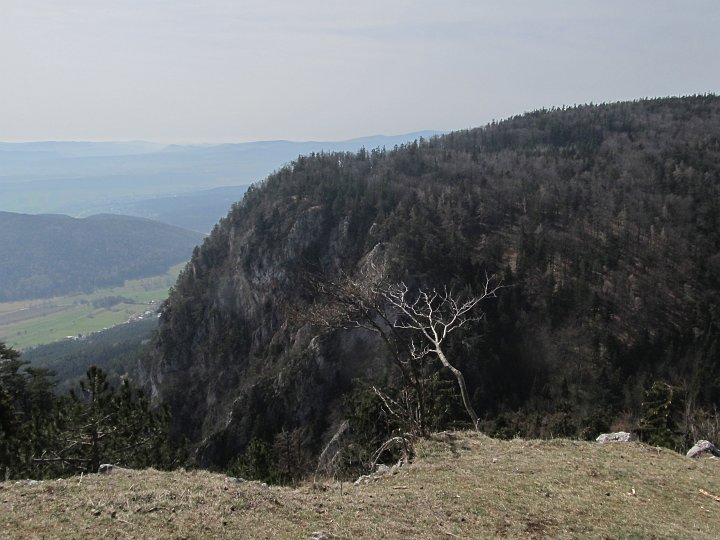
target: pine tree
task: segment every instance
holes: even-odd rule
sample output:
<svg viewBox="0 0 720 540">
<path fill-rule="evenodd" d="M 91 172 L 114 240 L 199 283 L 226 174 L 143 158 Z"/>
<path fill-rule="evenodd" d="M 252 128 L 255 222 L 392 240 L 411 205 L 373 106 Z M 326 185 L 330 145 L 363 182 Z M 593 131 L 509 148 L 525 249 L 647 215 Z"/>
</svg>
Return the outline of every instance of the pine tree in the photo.
<svg viewBox="0 0 720 540">
<path fill-rule="evenodd" d="M 141 391 L 133 391 L 126 379 L 117 393 L 109 383 L 103 370 L 94 366 L 87 371 L 85 379 L 79 383 L 80 392 L 71 391 L 70 398 L 57 412 L 58 431 L 53 446 L 37 461 L 55 464 L 59 472 L 97 472 L 101 464 L 108 463 L 131 467 L 161 466 L 167 441 L 167 417 L 164 411 L 153 411 Z"/>
<path fill-rule="evenodd" d="M 18 352 L 0 342 L 0 478 L 5 479 L 27 476 L 39 476 L 33 457 L 47 446 L 52 429 L 52 421 L 57 399 L 52 392 L 54 385 L 50 379 L 53 373 L 48 370 L 28 367 L 28 362 L 21 360 Z"/>
</svg>

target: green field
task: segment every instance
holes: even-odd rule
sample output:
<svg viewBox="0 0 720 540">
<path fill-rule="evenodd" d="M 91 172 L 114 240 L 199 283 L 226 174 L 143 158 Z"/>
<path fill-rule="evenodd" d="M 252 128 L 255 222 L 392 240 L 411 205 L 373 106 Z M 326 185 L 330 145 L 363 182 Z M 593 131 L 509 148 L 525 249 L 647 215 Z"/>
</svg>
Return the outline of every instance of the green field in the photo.
<svg viewBox="0 0 720 540">
<path fill-rule="evenodd" d="M 73 336 L 85 335 L 127 322 L 130 318 L 144 316 L 149 311 L 154 314 L 160 303 L 167 297 L 169 288 L 173 285 L 185 263 L 181 263 L 171 268 L 164 275 L 126 281 L 124 286 L 98 290 L 90 294 L 83 294 L 45 299 L 0 303 L 0 340 L 12 347 L 19 350 L 64 339 Z M 99 307 L 98 303 L 112 297 L 122 297 L 123 301 L 108 307 Z"/>
</svg>

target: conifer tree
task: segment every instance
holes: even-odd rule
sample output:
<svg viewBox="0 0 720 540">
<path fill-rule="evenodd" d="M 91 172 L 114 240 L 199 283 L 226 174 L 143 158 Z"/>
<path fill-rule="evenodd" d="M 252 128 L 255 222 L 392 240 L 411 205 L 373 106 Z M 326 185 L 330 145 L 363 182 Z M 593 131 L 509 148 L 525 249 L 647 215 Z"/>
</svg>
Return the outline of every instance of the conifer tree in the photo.
<svg viewBox="0 0 720 540">
<path fill-rule="evenodd" d="M 47 445 L 52 429 L 53 414 L 57 401 L 52 391 L 54 385 L 50 379 L 53 373 L 48 370 L 28 367 L 28 362 L 21 360 L 18 352 L 0 342 L 0 478 L 5 479 L 23 476 L 37 476 L 32 455 Z"/>
<path fill-rule="evenodd" d="M 166 439 L 167 418 L 163 411 L 155 412 L 150 409 L 149 403 L 140 391 L 133 391 L 126 379 L 118 391 L 114 390 L 102 369 L 93 366 L 87 371 L 85 379 L 79 383 L 80 393 L 71 392 L 70 399 L 59 414 L 58 423 L 60 429 L 53 449 L 47 452 L 37 461 L 56 462 L 62 470 L 78 472 L 97 472 L 102 462 L 132 467 L 144 467 L 156 463 Z"/>
</svg>

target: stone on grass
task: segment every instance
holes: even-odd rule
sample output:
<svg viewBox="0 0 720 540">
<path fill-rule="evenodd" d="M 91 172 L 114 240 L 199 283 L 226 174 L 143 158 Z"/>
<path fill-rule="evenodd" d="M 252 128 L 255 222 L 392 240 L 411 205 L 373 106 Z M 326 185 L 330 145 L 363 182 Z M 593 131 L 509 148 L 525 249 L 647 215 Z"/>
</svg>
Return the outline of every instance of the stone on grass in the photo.
<svg viewBox="0 0 720 540">
<path fill-rule="evenodd" d="M 28 480 L 24 481 L 20 480 L 15 482 L 16 487 L 17 486 L 26 486 L 30 487 L 41 484 L 43 480 Z"/>
<path fill-rule="evenodd" d="M 98 469 L 98 473 L 103 474 L 117 473 L 131 470 L 126 468 L 121 467 L 111 464 L 101 464 Z"/>
<path fill-rule="evenodd" d="M 229 476 L 225 478 L 225 482 L 230 483 L 241 483 L 246 482 L 244 481 L 246 480 L 241 477 L 231 477 Z"/>
<path fill-rule="evenodd" d="M 367 475 L 363 475 L 354 481 L 354 485 L 368 484 L 381 479 L 381 478 L 397 474 L 404 465 L 404 462 L 401 458 L 396 464 L 390 467 L 384 464 L 380 464 L 376 466 L 375 472 Z"/>
<path fill-rule="evenodd" d="M 617 432 L 613 433 L 602 434 L 597 437 L 596 441 L 601 444 L 609 442 L 631 442 L 637 440 L 637 436 L 634 434 L 626 432 Z"/>
<path fill-rule="evenodd" d="M 712 443 L 706 440 L 700 440 L 687 452 L 686 456 L 692 458 L 697 458 L 705 454 L 710 454 L 716 457 L 720 457 L 720 450 Z"/>
</svg>

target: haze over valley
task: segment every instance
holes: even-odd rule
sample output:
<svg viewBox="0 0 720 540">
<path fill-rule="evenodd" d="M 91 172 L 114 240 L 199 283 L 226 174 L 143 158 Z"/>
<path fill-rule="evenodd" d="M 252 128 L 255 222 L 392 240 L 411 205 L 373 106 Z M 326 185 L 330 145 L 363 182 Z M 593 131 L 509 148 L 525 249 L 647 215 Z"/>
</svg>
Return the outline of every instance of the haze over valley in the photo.
<svg viewBox="0 0 720 540">
<path fill-rule="evenodd" d="M 374 136 L 344 141 L 307 142 L 271 141 L 229 144 L 177 145 L 137 142 L 68 142 L 0 143 L 0 210 L 23 213 L 57 213 L 80 217 L 101 213 L 121 214 L 148 218 L 206 233 L 227 213 L 232 203 L 240 200 L 247 186 L 260 180 L 300 155 L 324 151 L 356 151 L 361 148 L 392 147 L 422 137 L 428 138 L 437 132 L 427 131 L 393 136 Z"/>
</svg>

